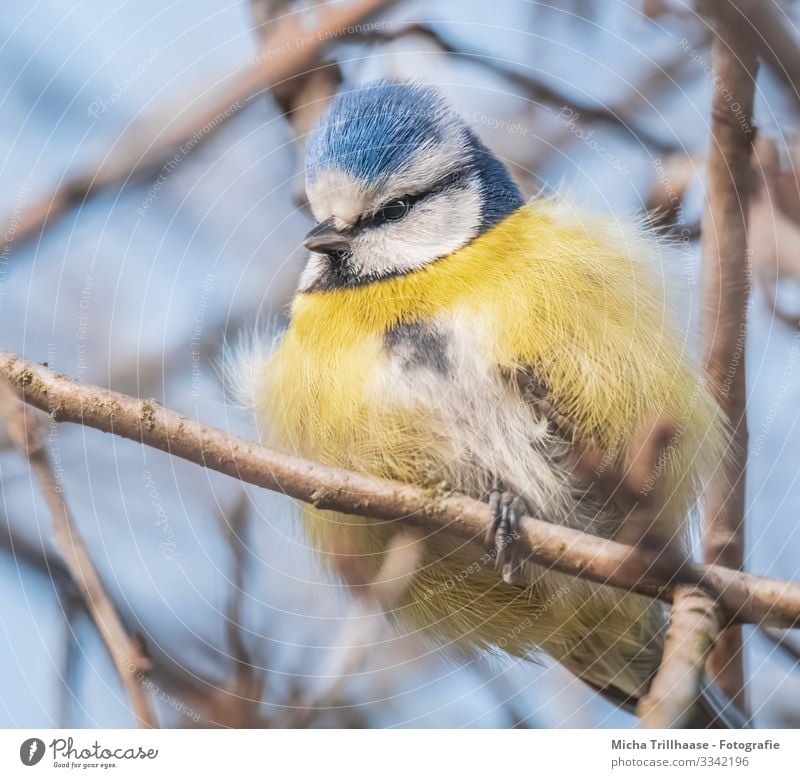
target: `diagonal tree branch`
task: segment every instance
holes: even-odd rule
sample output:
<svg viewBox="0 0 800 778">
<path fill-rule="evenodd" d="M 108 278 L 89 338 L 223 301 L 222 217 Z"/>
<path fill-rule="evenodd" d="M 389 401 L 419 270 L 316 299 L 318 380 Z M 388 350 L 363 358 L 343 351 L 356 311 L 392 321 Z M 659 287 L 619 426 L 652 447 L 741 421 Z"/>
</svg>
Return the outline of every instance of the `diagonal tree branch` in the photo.
<svg viewBox="0 0 800 778">
<path fill-rule="evenodd" d="M 690 587 L 679 587 L 674 594 L 669 626 L 666 636 L 661 664 L 648 692 L 636 706 L 641 728 L 682 728 L 690 718 L 703 682 L 706 661 L 719 633 L 720 623 L 717 606 L 707 593 L 699 589 Z"/>
<path fill-rule="evenodd" d="M 70 422 L 109 432 L 161 450 L 248 483 L 293 497 L 320 507 L 381 520 L 395 520 L 433 532 L 446 530 L 476 544 L 476 556 L 484 553 L 481 543 L 490 522 L 488 506 L 478 500 L 341 470 L 288 455 L 190 419 L 151 400 L 142 400 L 76 381 L 0 349 L 0 375 L 6 375 L 23 401 L 48 412 L 55 421 Z M 725 618 L 735 622 L 755 622 L 787 627 L 800 625 L 800 584 L 752 575 L 709 564 L 677 571 L 658 554 L 594 536 L 525 516 L 520 527 L 520 552 L 531 560 L 575 576 L 637 592 L 669 602 L 678 584 L 707 585 L 724 596 Z"/>
<path fill-rule="evenodd" d="M 0 416 L 5 421 L 12 439 L 19 450 L 28 459 L 31 470 L 37 479 L 53 521 L 54 541 L 75 586 L 79 592 L 107 650 L 122 684 L 131 701 L 139 725 L 148 728 L 158 727 L 157 720 L 144 690 L 138 682 L 138 675 L 149 668 L 149 662 L 126 631 L 95 567 L 72 516 L 50 461 L 39 423 L 18 399 L 4 378 L 0 378 Z"/>
<path fill-rule="evenodd" d="M 664 462 L 676 433 L 674 425 L 666 417 L 642 428 L 641 439 L 632 446 L 637 453 L 624 474 L 603 472 L 607 487 L 615 491 L 629 514 L 617 538 L 624 542 L 631 542 L 636 548 L 656 552 L 663 565 L 672 569 L 670 580 L 687 580 L 693 577 L 698 583 L 694 586 L 678 586 L 674 593 L 663 653 L 658 669 L 646 694 L 640 699 L 636 709 L 642 728 L 680 728 L 692 725 L 697 705 L 705 686 L 705 669 L 708 656 L 722 628 L 721 607 L 736 608 L 728 600 L 727 594 L 716 589 L 712 582 L 703 579 L 690 557 L 680 533 L 675 533 L 658 521 L 659 505 L 655 504 L 656 486 L 664 474 L 658 462 Z M 737 725 L 744 727 L 747 720 L 742 716 Z"/>
<path fill-rule="evenodd" d="M 366 20 L 394 5 L 398 0 L 354 0 L 354 2 L 318 5 L 315 9 L 284 14 L 272 23 L 270 33 L 271 45 L 265 41 L 254 64 L 223 79 L 214 86 L 211 99 L 206 98 L 208 87 L 179 109 L 172 105 L 156 116 L 143 128 L 138 126 L 116 141 L 102 159 L 86 170 L 69 178 L 55 190 L 17 215 L 3 220 L 6 234 L 13 236 L 13 244 L 20 245 L 53 224 L 72 207 L 114 185 L 123 184 L 137 177 L 152 177 L 165 170 L 171 172 L 171 166 L 212 137 L 256 96 L 318 66 L 321 54 L 330 45 L 346 39 Z"/>
<path fill-rule="evenodd" d="M 574 118 L 584 122 L 594 122 L 622 130 L 636 143 L 662 154 L 674 152 L 680 147 L 677 142 L 663 139 L 634 123 L 630 117 L 630 110 L 625 101 L 621 106 L 614 106 L 577 102 L 556 88 L 513 65 L 505 58 L 484 52 L 464 50 L 450 41 L 431 25 L 416 22 L 390 30 L 372 29 L 359 33 L 355 38 L 360 41 L 378 43 L 391 42 L 407 36 L 416 36 L 433 42 L 444 54 L 464 60 L 492 71 L 535 101 L 561 109 L 568 108 L 574 112 Z M 646 93 L 649 80 L 657 80 L 671 69 L 669 65 L 654 72 L 656 77 L 650 76 L 635 92 L 635 96 Z M 681 51 L 679 62 L 686 62 L 685 53 Z"/>
</svg>

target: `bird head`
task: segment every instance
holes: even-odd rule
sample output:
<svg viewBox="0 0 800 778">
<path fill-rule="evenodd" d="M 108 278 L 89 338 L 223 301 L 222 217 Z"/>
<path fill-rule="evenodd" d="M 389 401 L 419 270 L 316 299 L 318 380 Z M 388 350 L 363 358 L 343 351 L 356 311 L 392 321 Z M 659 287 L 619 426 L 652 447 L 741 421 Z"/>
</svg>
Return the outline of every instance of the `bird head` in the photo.
<svg viewBox="0 0 800 778">
<path fill-rule="evenodd" d="M 366 284 L 419 269 L 459 249 L 523 204 L 521 193 L 502 163 L 483 145 L 436 89 L 418 82 L 380 81 L 343 90 L 334 100 L 312 129 L 307 143 L 306 188 L 310 206 L 317 223 L 307 236 L 304 244 L 312 253 L 299 285 L 302 291 L 315 291 Z"/>
</svg>

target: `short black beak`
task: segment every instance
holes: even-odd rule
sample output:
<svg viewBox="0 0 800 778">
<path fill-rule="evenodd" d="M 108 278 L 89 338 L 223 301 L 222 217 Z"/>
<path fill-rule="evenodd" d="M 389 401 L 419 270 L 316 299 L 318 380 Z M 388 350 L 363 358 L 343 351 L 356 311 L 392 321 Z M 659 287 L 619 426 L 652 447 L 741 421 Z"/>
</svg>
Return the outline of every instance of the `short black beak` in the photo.
<svg viewBox="0 0 800 778">
<path fill-rule="evenodd" d="M 307 235 L 304 241 L 304 246 L 314 252 L 324 254 L 333 254 L 340 251 L 347 251 L 350 246 L 350 238 L 338 231 L 334 227 L 332 219 L 327 219 L 314 227 Z"/>
</svg>

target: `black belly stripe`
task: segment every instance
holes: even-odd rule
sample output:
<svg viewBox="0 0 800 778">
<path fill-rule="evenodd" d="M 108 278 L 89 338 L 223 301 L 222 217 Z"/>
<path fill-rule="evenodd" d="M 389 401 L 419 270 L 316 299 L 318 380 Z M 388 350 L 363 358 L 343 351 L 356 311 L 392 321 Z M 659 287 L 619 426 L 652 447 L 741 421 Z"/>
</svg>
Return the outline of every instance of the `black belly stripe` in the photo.
<svg viewBox="0 0 800 778">
<path fill-rule="evenodd" d="M 385 330 L 383 338 L 384 346 L 387 350 L 401 359 L 405 368 L 427 368 L 445 376 L 450 374 L 450 361 L 447 348 L 448 342 L 446 334 L 432 323 L 415 321 L 398 323 Z"/>
</svg>

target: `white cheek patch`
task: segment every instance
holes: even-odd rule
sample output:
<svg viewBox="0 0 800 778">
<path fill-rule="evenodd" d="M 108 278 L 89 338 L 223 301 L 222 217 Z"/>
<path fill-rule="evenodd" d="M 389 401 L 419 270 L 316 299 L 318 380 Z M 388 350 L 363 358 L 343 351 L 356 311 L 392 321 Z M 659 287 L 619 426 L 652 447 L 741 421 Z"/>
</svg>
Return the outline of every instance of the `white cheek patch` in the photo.
<svg viewBox="0 0 800 778">
<path fill-rule="evenodd" d="M 361 219 L 368 218 L 389 202 L 405 196 L 422 194 L 443 185 L 449 175 L 460 171 L 465 177 L 456 184 L 418 200 L 402 220 L 363 227 L 354 237 L 348 262 L 354 276 L 363 276 L 365 282 L 418 269 L 463 247 L 479 233 L 482 208 L 479 181 L 466 167 L 469 152 L 464 134 L 459 128 L 450 128 L 445 137 L 420 147 L 396 174 L 379 181 L 365 182 L 340 169 L 330 168 L 321 171 L 307 186 L 307 193 L 313 214 L 320 223 L 331 218 L 339 231 L 349 229 Z M 312 254 L 301 277 L 300 289 L 310 289 L 329 272 L 330 264 L 324 257 Z"/>
<path fill-rule="evenodd" d="M 372 276 L 384 276 L 418 269 L 461 248 L 478 234 L 481 220 L 481 207 L 479 186 L 476 180 L 467 184 L 429 196 L 415 205 L 404 219 L 365 230 L 353 241 L 351 262 L 360 273 Z"/>
<path fill-rule="evenodd" d="M 329 262 L 323 255 L 311 253 L 299 280 L 298 289 L 302 291 L 312 288 L 326 273 L 329 266 Z"/>
</svg>

